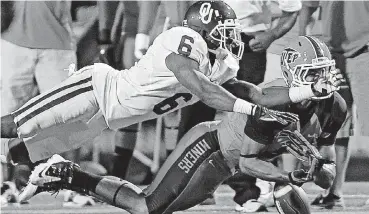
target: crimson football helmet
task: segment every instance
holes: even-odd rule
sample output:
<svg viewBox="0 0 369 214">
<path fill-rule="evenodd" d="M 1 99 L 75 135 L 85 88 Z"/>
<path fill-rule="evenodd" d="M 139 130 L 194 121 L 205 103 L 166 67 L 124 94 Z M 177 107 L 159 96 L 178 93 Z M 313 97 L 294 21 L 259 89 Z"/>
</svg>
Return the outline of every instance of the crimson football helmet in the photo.
<svg viewBox="0 0 369 214">
<path fill-rule="evenodd" d="M 209 49 L 214 50 L 220 47 L 225 49 L 231 53 L 236 59 L 240 60 L 243 54 L 244 49 L 244 45 L 241 39 L 241 27 L 233 10 L 231 7 L 222 1 L 200 1 L 193 4 L 187 11 L 183 22 L 183 26 L 188 27 L 196 31 L 203 37 L 206 42 Z"/>
<path fill-rule="evenodd" d="M 327 78 L 327 81 L 330 76 L 330 72 L 336 69 L 335 66 L 335 62 L 332 58 L 331 54 L 326 44 L 314 37 L 310 36 L 300 36 L 292 41 L 291 41 L 283 51 L 281 57 L 281 63 L 282 75 L 286 83 L 290 87 L 295 87 L 312 84 L 316 82 L 318 78 Z M 313 97 L 313 99 L 325 99 L 331 96 L 333 92 L 325 96 L 319 97 Z"/>
</svg>

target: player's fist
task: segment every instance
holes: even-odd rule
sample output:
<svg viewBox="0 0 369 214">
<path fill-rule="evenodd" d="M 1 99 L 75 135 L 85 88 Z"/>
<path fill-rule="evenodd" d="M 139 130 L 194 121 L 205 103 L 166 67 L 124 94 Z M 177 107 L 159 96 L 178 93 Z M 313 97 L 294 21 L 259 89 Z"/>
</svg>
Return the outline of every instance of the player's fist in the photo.
<svg viewBox="0 0 369 214">
<path fill-rule="evenodd" d="M 313 173 L 313 177 L 314 183 L 324 189 L 327 189 L 331 187 L 334 181 L 336 174 L 336 165 L 333 163 L 326 163 L 328 164 L 324 164 Z"/>
<path fill-rule="evenodd" d="M 294 184 L 295 185 L 300 186 L 304 183 L 312 180 L 312 178 L 307 171 L 303 170 L 304 169 L 300 169 L 289 173 L 289 179 L 290 183 Z"/>
<path fill-rule="evenodd" d="M 149 35 L 144 34 L 140 33 L 136 35 L 135 42 L 135 49 L 134 53 L 136 58 L 139 59 L 141 59 L 146 52 L 149 46 L 150 39 Z"/>
</svg>

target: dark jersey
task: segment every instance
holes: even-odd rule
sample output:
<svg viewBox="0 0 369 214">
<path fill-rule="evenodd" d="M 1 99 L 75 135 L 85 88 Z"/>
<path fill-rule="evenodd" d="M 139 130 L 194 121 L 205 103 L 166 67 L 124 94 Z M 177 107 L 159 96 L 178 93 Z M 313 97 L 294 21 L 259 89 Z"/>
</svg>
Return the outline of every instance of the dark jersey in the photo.
<svg viewBox="0 0 369 214">
<path fill-rule="evenodd" d="M 272 158 L 284 152 L 280 145 L 276 145 L 272 143 L 275 135 L 277 133 L 285 127 L 276 122 L 263 122 L 251 117 L 240 114 L 232 113 L 223 119 L 221 126 L 218 130 L 221 147 L 226 148 L 222 151 L 228 159 L 236 164 L 239 158 L 238 154 L 245 157 L 256 156 L 263 159 L 267 159 Z M 330 98 L 322 100 L 311 100 L 300 103 L 280 106 L 276 107 L 277 110 L 291 112 L 299 115 L 300 120 L 301 134 L 312 144 L 316 146 L 329 145 L 334 144 L 337 133 L 344 121 L 347 113 L 346 104 L 344 100 L 338 93 L 334 93 Z M 282 79 L 279 79 L 266 84 L 260 87 L 287 87 Z"/>
<path fill-rule="evenodd" d="M 318 146 L 325 145 L 330 145 L 334 144 L 337 133 L 340 128 L 345 120 L 347 112 L 347 108 L 345 100 L 335 91 L 330 98 L 321 100 L 315 100 L 305 101 L 300 103 L 281 106 L 276 109 L 280 110 L 293 113 L 299 115 L 300 121 L 301 133 L 308 141 L 314 145 Z M 270 83 L 265 84 L 266 87 L 271 87 L 275 84 L 278 84 L 281 80 L 279 79 Z"/>
</svg>

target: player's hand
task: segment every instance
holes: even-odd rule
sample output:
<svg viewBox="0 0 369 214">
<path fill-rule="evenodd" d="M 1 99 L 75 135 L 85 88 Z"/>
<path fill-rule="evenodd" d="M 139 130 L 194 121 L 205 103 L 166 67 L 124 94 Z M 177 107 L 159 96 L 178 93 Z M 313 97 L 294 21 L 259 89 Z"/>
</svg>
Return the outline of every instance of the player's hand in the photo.
<svg viewBox="0 0 369 214">
<path fill-rule="evenodd" d="M 299 119 L 298 115 L 293 113 L 287 112 L 283 112 L 266 108 L 265 107 L 257 106 L 255 111 L 254 118 L 255 116 L 258 120 L 268 122 L 277 122 L 285 126 L 286 126 L 292 123 L 299 121 Z"/>
<path fill-rule="evenodd" d="M 312 87 L 314 94 L 318 97 L 326 96 L 340 89 L 340 85 L 345 82 L 345 80 L 340 70 L 338 68 L 327 73 L 327 75 L 319 78 L 315 83 L 313 83 Z"/>
<path fill-rule="evenodd" d="M 146 52 L 149 46 L 150 39 L 149 35 L 144 34 L 140 33 L 136 35 L 135 42 L 135 49 L 134 53 L 136 58 L 139 59 L 141 59 Z"/>
<path fill-rule="evenodd" d="M 275 36 L 270 32 L 266 31 L 255 35 L 255 38 L 254 38 L 249 41 L 249 45 L 252 51 L 257 52 L 264 51 L 269 48 L 269 47 L 274 40 L 275 40 Z"/>
<path fill-rule="evenodd" d="M 257 106 L 253 115 L 253 116 L 249 117 L 247 121 L 244 129 L 244 133 L 252 139 L 259 143 L 266 144 L 270 144 L 274 140 L 275 134 L 289 126 L 298 127 L 299 119 L 298 115 L 291 113 L 272 110 L 265 108 L 266 107 Z"/>
<path fill-rule="evenodd" d="M 300 186 L 304 183 L 308 182 L 312 180 L 312 178 L 313 177 L 309 176 L 309 173 L 302 169 L 300 169 L 289 173 L 289 179 L 291 183 L 295 185 Z"/>
</svg>

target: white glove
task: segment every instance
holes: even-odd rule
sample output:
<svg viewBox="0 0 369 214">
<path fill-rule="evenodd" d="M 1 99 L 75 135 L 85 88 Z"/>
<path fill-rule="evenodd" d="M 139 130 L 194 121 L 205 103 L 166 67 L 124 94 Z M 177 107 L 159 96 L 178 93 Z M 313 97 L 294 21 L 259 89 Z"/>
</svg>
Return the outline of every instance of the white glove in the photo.
<svg viewBox="0 0 369 214">
<path fill-rule="evenodd" d="M 223 72 L 219 72 L 221 73 L 230 73 L 225 71 L 229 69 L 235 72 L 237 72 L 239 69 L 239 61 L 229 53 L 230 52 L 222 48 L 219 48 L 215 50 L 209 50 L 209 52 L 213 53 L 216 55 L 216 59 L 219 63 L 219 70 Z M 214 64 L 213 69 L 218 69 L 215 65 Z"/>
<path fill-rule="evenodd" d="M 149 35 L 144 34 L 140 33 L 136 35 L 135 42 L 135 49 L 134 53 L 136 58 L 139 59 L 141 59 L 146 52 L 149 46 L 150 39 Z"/>
<path fill-rule="evenodd" d="M 340 88 L 340 86 L 345 80 L 340 70 L 338 69 L 336 69 L 329 72 L 328 72 L 326 77 L 322 77 L 318 79 L 318 81 L 313 84 L 313 88 L 312 88 L 315 95 L 319 97 L 322 96 L 326 96 L 335 91 L 338 91 Z"/>
</svg>

